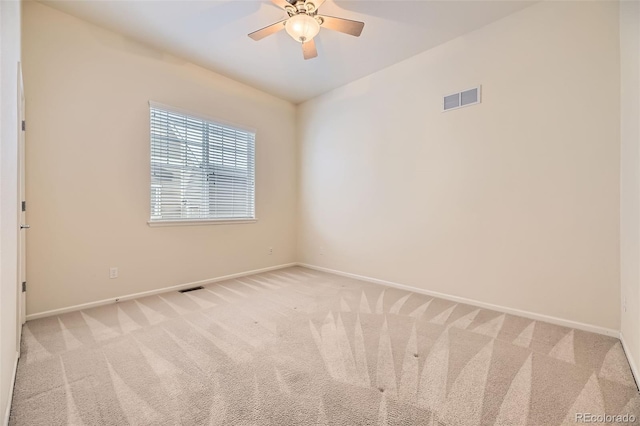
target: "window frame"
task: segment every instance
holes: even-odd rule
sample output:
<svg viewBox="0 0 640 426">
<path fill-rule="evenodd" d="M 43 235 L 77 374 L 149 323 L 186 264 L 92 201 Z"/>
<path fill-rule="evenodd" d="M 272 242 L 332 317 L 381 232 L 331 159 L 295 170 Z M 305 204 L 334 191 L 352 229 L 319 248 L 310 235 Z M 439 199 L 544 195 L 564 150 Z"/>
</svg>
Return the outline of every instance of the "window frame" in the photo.
<svg viewBox="0 0 640 426">
<path fill-rule="evenodd" d="M 217 225 L 230 224 L 245 224 L 257 222 L 256 187 L 256 161 L 257 133 L 256 129 L 245 125 L 239 125 L 228 121 L 157 102 L 149 101 L 147 119 L 148 117 L 147 127 L 149 134 L 149 167 L 147 175 L 149 179 L 147 187 L 148 189 L 148 216 L 147 224 L 151 227 L 184 226 Z M 253 156 L 253 218 L 196 218 L 174 219 L 152 219 L 151 200 L 153 193 L 151 170 L 151 146 L 152 142 L 150 113 L 152 108 L 154 108 L 200 120 L 206 121 L 217 125 L 243 131 L 254 133 Z"/>
</svg>

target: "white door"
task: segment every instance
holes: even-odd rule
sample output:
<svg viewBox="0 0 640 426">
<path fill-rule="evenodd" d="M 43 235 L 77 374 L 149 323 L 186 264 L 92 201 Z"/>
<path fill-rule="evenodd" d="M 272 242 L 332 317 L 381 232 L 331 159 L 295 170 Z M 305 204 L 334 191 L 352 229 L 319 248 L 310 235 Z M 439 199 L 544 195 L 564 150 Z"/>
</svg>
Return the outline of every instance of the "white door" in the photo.
<svg viewBox="0 0 640 426">
<path fill-rule="evenodd" d="M 19 200 L 18 204 L 20 223 L 18 257 L 18 272 L 19 278 L 18 282 L 17 315 L 17 349 L 20 353 L 20 342 L 22 327 L 26 320 L 26 233 L 29 227 L 26 223 L 25 175 L 25 101 L 23 85 L 21 65 L 19 63 L 18 76 L 18 104 L 19 118 L 18 122 L 19 130 L 19 144 L 18 183 L 19 187 L 18 190 Z"/>
</svg>

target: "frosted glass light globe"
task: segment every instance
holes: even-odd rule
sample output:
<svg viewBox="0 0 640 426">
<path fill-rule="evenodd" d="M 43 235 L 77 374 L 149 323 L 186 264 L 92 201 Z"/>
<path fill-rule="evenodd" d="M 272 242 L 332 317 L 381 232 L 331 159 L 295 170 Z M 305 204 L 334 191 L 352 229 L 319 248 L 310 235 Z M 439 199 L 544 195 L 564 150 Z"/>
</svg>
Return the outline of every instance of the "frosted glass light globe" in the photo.
<svg viewBox="0 0 640 426">
<path fill-rule="evenodd" d="M 320 32 L 320 24 L 312 17 L 302 13 L 293 16 L 286 21 L 285 29 L 292 38 L 297 41 L 303 43 L 312 39 Z"/>
</svg>

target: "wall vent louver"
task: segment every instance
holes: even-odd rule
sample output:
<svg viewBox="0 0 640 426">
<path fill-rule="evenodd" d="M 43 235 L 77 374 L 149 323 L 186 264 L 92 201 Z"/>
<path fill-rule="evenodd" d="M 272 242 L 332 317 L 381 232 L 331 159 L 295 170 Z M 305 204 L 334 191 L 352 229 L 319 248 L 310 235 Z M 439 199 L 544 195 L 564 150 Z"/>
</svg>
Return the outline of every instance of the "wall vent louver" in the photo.
<svg viewBox="0 0 640 426">
<path fill-rule="evenodd" d="M 443 99 L 443 111 L 447 111 L 471 105 L 477 104 L 481 102 L 480 95 L 480 91 L 481 85 L 473 88 L 456 93 L 444 96 Z"/>
</svg>

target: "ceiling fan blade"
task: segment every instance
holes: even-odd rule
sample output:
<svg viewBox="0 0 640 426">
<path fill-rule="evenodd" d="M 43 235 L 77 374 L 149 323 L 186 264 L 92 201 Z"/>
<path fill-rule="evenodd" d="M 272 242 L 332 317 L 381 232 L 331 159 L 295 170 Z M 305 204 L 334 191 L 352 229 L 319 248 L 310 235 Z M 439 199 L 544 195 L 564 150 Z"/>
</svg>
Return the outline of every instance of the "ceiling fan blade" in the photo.
<svg viewBox="0 0 640 426">
<path fill-rule="evenodd" d="M 287 6 L 291 7 L 293 5 L 286 0 L 271 0 L 275 5 L 283 9 L 286 9 Z"/>
<path fill-rule="evenodd" d="M 251 33 L 247 35 L 254 40 L 257 41 L 284 29 L 286 20 L 281 21 Z"/>
<path fill-rule="evenodd" d="M 312 39 L 308 41 L 303 43 L 302 44 L 303 54 L 305 60 L 310 59 L 317 57 L 317 51 L 314 40 Z"/>
<path fill-rule="evenodd" d="M 325 28 L 358 37 L 361 33 L 364 26 L 363 22 L 348 20 L 346 19 L 328 16 L 320 16 L 324 22 L 320 25 Z"/>
</svg>

